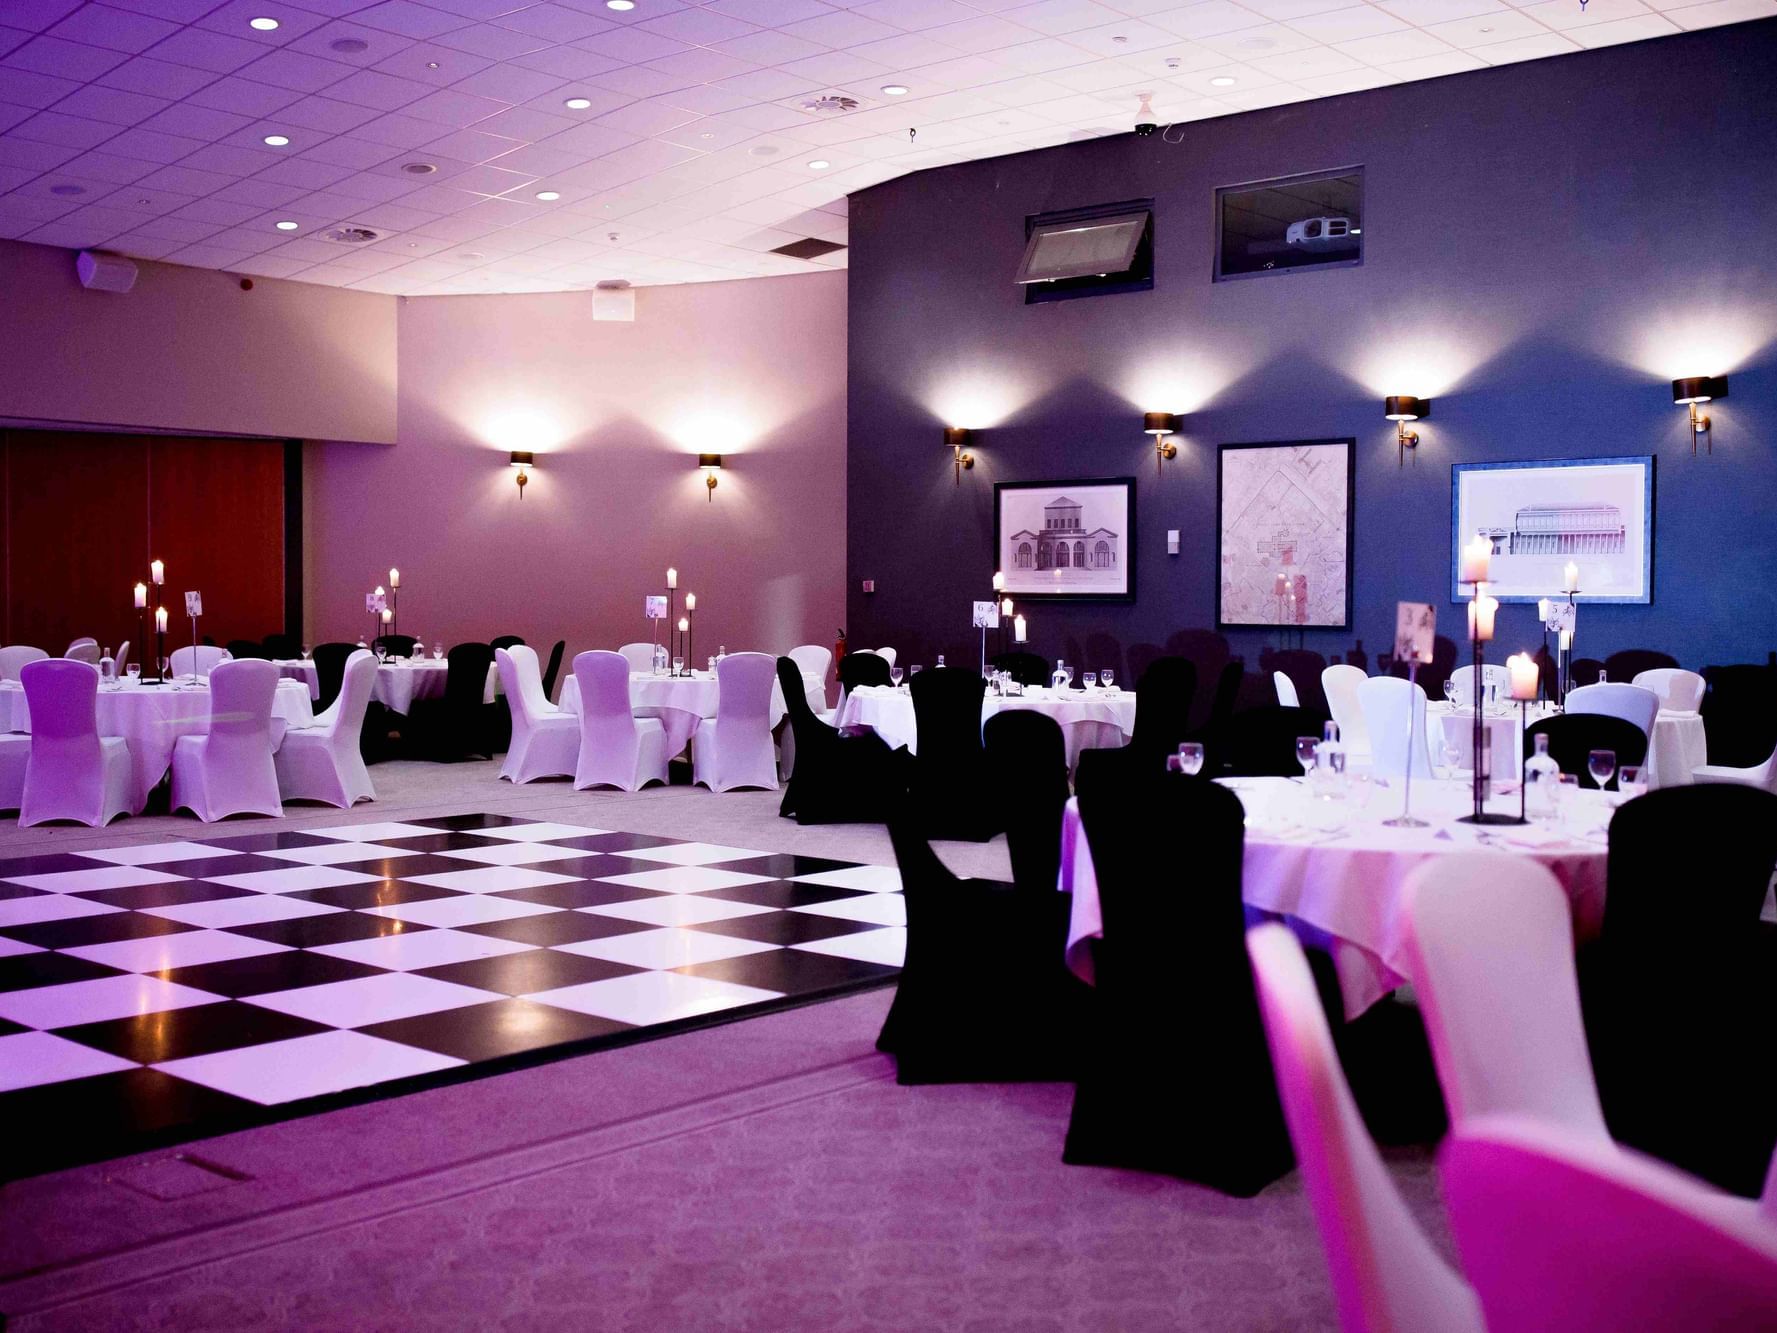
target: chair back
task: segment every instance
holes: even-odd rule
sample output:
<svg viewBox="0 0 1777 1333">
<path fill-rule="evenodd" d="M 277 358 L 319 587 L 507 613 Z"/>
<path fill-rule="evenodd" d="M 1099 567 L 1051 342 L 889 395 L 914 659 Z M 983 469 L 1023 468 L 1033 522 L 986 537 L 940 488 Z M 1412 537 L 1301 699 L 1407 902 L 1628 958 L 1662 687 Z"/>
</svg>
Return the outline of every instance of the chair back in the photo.
<svg viewBox="0 0 1777 1333">
<path fill-rule="evenodd" d="M 1146 667 L 1135 687 L 1137 698 L 1135 728 L 1130 744 L 1150 756 L 1174 752 L 1190 735 L 1189 720 L 1197 683 L 1196 665 L 1186 657 L 1164 656 L 1155 659 Z"/>
<path fill-rule="evenodd" d="M 1709 686 L 1700 709 L 1706 728 L 1709 759 L 1712 765 L 1737 767 L 1761 764 L 1777 749 L 1777 668 L 1762 665 L 1738 664 L 1706 667 L 1703 672 Z"/>
<path fill-rule="evenodd" d="M 22 667 L 28 663 L 45 659 L 49 656 L 44 650 L 22 644 L 0 648 L 0 680 L 22 680 Z"/>
<path fill-rule="evenodd" d="M 1273 922 L 1249 931 L 1246 942 L 1286 1121 L 1329 1269 L 1341 1326 L 1349 1330 L 1480 1331 L 1479 1311 L 1473 1291 L 1434 1249 L 1401 1197 L 1361 1117 L 1343 1072 L 1302 945 L 1285 925 Z"/>
<path fill-rule="evenodd" d="M 365 651 L 352 644 L 340 642 L 327 642 L 314 647 L 312 657 L 316 670 L 318 690 L 315 705 L 323 711 L 330 708 L 340 693 L 346 664 L 354 653 Z M 372 656 L 373 672 L 374 677 L 374 660 Z"/>
<path fill-rule="evenodd" d="M 493 638 L 489 643 L 490 651 L 495 651 L 517 645 L 522 645 L 526 642 L 522 636 L 514 635 L 501 635 Z"/>
<path fill-rule="evenodd" d="M 777 671 L 776 659 L 767 653 L 743 652 L 728 655 L 717 663 L 718 701 L 715 723 L 719 747 L 738 743 L 729 739 L 729 732 L 737 736 L 756 729 L 769 733 L 771 694 Z"/>
<path fill-rule="evenodd" d="M 1582 686 L 1598 683 L 1601 675 L 1605 673 L 1606 669 L 1603 660 L 1587 658 L 1574 658 L 1569 661 L 1570 686 Z"/>
<path fill-rule="evenodd" d="M 232 659 L 225 649 L 208 644 L 195 645 L 189 645 L 176 649 L 170 654 L 169 671 L 173 677 L 196 674 L 207 677 L 216 665 Z"/>
<path fill-rule="evenodd" d="M 1640 649 L 1626 649 L 1610 654 L 1605 660 L 1606 675 L 1610 681 L 1632 681 L 1638 675 L 1650 670 L 1661 669 L 1677 669 L 1680 665 L 1677 659 L 1666 653 L 1654 650 Z"/>
<path fill-rule="evenodd" d="M 225 764 L 269 760 L 274 748 L 272 737 L 272 706 L 280 675 L 278 668 L 268 660 L 245 659 L 220 662 L 210 672 L 210 721 L 204 744 L 206 762 Z"/>
<path fill-rule="evenodd" d="M 994 668 L 1007 672 L 1014 681 L 1025 686 L 1045 686 L 1050 683 L 1051 675 L 1047 660 L 1029 651 L 1013 651 L 995 655 L 990 662 Z"/>
<path fill-rule="evenodd" d="M 917 763 L 920 770 L 927 772 L 954 764 L 969 764 L 971 773 L 977 771 L 983 756 L 981 712 L 985 683 L 975 670 L 955 667 L 933 667 L 914 675 L 908 686 L 914 708 L 918 740 Z"/>
<path fill-rule="evenodd" d="M 404 659 L 411 657 L 419 641 L 415 636 L 399 634 L 381 634 L 373 640 L 371 646 L 373 653 L 380 649 L 386 656 Z"/>
<path fill-rule="evenodd" d="M 316 717 L 316 726 L 324 729 L 330 739 L 342 734 L 352 737 L 354 745 L 361 732 L 375 686 L 377 663 L 368 650 L 353 649 L 344 662 L 335 697 L 330 705 Z"/>
<path fill-rule="evenodd" d="M 96 764 L 99 748 L 96 708 L 99 676 L 96 666 L 69 659 L 52 659 L 45 655 L 22 666 L 20 677 L 31 719 L 32 760 L 43 750 L 53 748 L 59 757 L 90 758 Z"/>
<path fill-rule="evenodd" d="M 1358 692 L 1367 677 L 1365 672 L 1353 665 L 1338 664 L 1327 667 L 1322 673 L 1322 686 L 1332 719 L 1339 727 L 1341 742 L 1349 755 L 1369 755 L 1371 748 L 1370 737 Z"/>
<path fill-rule="evenodd" d="M 630 671 L 644 674 L 651 673 L 653 669 L 655 644 L 642 642 L 633 642 L 622 645 L 618 651 L 625 660 Z"/>
<path fill-rule="evenodd" d="M 1065 742 L 1060 726 L 1053 718 L 1029 709 L 1003 709 L 987 719 L 982 734 L 994 795 L 1001 803 L 1014 883 L 1028 892 L 1054 895 L 1058 883 L 1063 812 L 1069 793 Z"/>
<path fill-rule="evenodd" d="M 1576 975 L 1569 899 L 1547 867 L 1526 857 L 1480 852 L 1429 859 L 1409 875 L 1404 888 L 1412 974 L 1452 1125 L 1459 1127 L 1477 1116 L 1508 1114 L 1532 1115 L 1602 1139 L 1608 1138 L 1588 1050 Z"/>
<path fill-rule="evenodd" d="M 1471 708 L 1475 699 L 1475 666 L 1465 665 L 1454 669 L 1449 678 L 1453 684 L 1456 694 L 1455 702 Z M 1490 686 L 1494 689 L 1498 698 L 1504 700 L 1510 697 L 1510 672 L 1504 665 L 1488 663 L 1481 667 L 1481 680 L 1484 687 Z"/>
<path fill-rule="evenodd" d="M 1358 688 L 1359 703 L 1370 742 L 1372 774 L 1385 778 L 1405 777 L 1410 761 L 1413 778 L 1433 777 L 1426 728 L 1426 693 L 1417 683 L 1396 676 L 1367 678 Z"/>
<path fill-rule="evenodd" d="M 784 699 L 787 715 L 798 753 L 805 744 L 819 744 L 824 733 L 829 736 L 834 735 L 834 729 L 818 718 L 807 701 L 805 680 L 801 669 L 795 659 L 788 655 L 777 657 L 774 666 L 778 687 Z"/>
<path fill-rule="evenodd" d="M 565 650 L 565 640 L 557 640 L 552 648 L 547 662 L 542 673 L 541 685 L 544 698 L 548 702 L 554 702 L 556 698 L 556 687 Z"/>
<path fill-rule="evenodd" d="M 633 713 L 630 677 L 632 666 L 623 653 L 604 650 L 593 650 L 577 654 L 571 663 L 581 699 L 580 724 L 582 753 L 589 755 L 618 755 L 633 760 L 638 744 L 638 730 Z"/>
<path fill-rule="evenodd" d="M 1296 708 L 1301 706 L 1299 694 L 1295 685 L 1289 676 L 1279 669 L 1272 673 L 1277 702 L 1281 707 Z"/>
<path fill-rule="evenodd" d="M 1659 699 L 1659 708 L 1676 712 L 1698 712 L 1707 687 L 1706 679 L 1698 673 L 1675 667 L 1661 667 L 1641 671 L 1633 677 L 1632 684 L 1653 691 Z"/>
<path fill-rule="evenodd" d="M 515 722 L 524 730 L 530 730 L 551 707 L 542 690 L 538 658 L 535 650 L 520 643 L 494 650 L 494 656 L 505 696 L 510 706 Z"/>
<path fill-rule="evenodd" d="M 262 659 L 269 660 L 273 655 L 259 643 L 243 639 L 235 639 L 227 641 L 226 650 L 232 660 Z"/>
<path fill-rule="evenodd" d="M 267 655 L 275 660 L 287 660 L 299 658 L 301 646 L 299 638 L 282 632 L 265 635 L 262 642 Z"/>
<path fill-rule="evenodd" d="M 91 638 L 83 638 L 72 641 L 62 656 L 66 659 L 79 661 L 95 665 L 99 663 L 101 656 L 101 649 L 99 644 Z"/>
<path fill-rule="evenodd" d="M 1610 682 L 1579 687 L 1568 692 L 1564 707 L 1569 715 L 1580 714 L 1602 715 L 1620 718 L 1638 727 L 1646 738 L 1651 738 L 1660 705 L 1659 695 L 1649 688 L 1629 683 Z"/>
<path fill-rule="evenodd" d="M 897 663 L 897 650 L 891 647 L 884 647 L 873 650 L 863 650 L 873 652 L 884 660 L 891 667 Z"/>
<path fill-rule="evenodd" d="M 1302 770 L 1296 759 L 1296 740 L 1309 735 L 1318 741 L 1322 733 L 1322 722 L 1319 716 L 1302 707 L 1264 705 L 1239 712 L 1218 732 L 1219 742 L 1213 753 L 1214 775 L 1243 776 L 1301 776 Z"/>
<path fill-rule="evenodd" d="M 114 658 L 114 662 L 117 674 L 121 678 L 129 660 L 131 641 L 123 640 Z"/>
<path fill-rule="evenodd" d="M 839 663 L 838 676 L 842 689 L 848 693 L 862 686 L 888 686 L 891 682 L 888 661 L 871 651 L 860 651 L 847 654 Z"/>
<path fill-rule="evenodd" d="M 1564 773 L 1580 776 L 1586 773 L 1590 751 L 1607 748 L 1616 754 L 1618 770 L 1625 765 L 1641 765 L 1645 760 L 1648 747 L 1647 733 L 1634 724 L 1612 715 L 1569 712 L 1544 718 L 1532 724 L 1525 732 L 1526 751 L 1534 751 L 1535 736 L 1548 735 L 1550 756 Z M 1617 790 L 1617 779 L 1614 774 L 1605 789 Z"/>
<path fill-rule="evenodd" d="M 1211 730 L 1224 726 L 1234 715 L 1245 676 L 1244 664 L 1237 660 L 1230 660 L 1223 665 L 1218 677 L 1206 725 Z"/>
<path fill-rule="evenodd" d="M 811 644 L 794 647 L 786 654 L 796 665 L 799 672 L 822 682 L 823 686 L 832 663 L 832 648 Z M 797 691 L 806 694 L 807 685 L 798 683 Z M 786 701 L 790 692 L 789 687 L 785 686 Z"/>
<path fill-rule="evenodd" d="M 1458 1251 L 1490 1329 L 1519 1331 L 1634 1330 L 1638 1333 L 1687 1333 L 1691 1330 L 1768 1329 L 1777 1324 L 1777 1230 L 1751 1212 L 1725 1206 L 1721 1194 L 1661 1163 L 1551 1125 L 1519 1117 L 1500 1117 L 1457 1128 L 1439 1154 L 1440 1178 Z"/>
<path fill-rule="evenodd" d="M 493 664 L 494 647 L 487 643 L 465 642 L 453 646 L 447 653 L 447 670 L 444 703 L 446 709 L 454 713 L 464 713 L 482 708 L 487 685 L 488 668 Z"/>
</svg>

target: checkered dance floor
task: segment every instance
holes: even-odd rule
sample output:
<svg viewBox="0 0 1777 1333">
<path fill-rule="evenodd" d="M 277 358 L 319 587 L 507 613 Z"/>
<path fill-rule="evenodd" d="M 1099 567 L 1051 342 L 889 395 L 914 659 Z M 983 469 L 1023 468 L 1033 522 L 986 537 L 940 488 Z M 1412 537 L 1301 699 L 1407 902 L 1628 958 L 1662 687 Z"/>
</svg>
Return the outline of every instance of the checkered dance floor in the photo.
<svg viewBox="0 0 1777 1333">
<path fill-rule="evenodd" d="M 5 1147 L 0 1174 L 14 1177 L 334 1105 L 357 1095 L 402 1092 L 480 1064 L 581 1051 L 871 985 L 895 974 L 905 951 L 904 913 L 896 870 L 491 815 L 244 835 L 0 861 L 0 1122 L 33 1129 Z"/>
</svg>

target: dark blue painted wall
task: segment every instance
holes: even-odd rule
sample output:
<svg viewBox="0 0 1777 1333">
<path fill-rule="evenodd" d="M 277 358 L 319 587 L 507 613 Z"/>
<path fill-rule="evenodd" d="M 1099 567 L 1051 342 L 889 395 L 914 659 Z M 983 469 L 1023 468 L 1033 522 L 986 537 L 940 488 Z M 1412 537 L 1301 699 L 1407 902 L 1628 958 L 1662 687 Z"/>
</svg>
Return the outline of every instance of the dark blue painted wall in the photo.
<svg viewBox="0 0 1777 1333">
<path fill-rule="evenodd" d="M 1435 601 L 1444 625 L 1461 623 L 1448 595 L 1452 462 L 1641 454 L 1657 455 L 1654 603 L 1581 609 L 1578 652 L 1599 658 L 1622 646 L 1662 647 L 1688 664 L 1764 659 L 1777 630 L 1777 19 L 1482 71 L 1180 126 L 1163 139 L 1123 136 L 918 173 L 852 197 L 849 350 L 849 631 L 853 645 L 897 644 L 905 663 L 945 651 L 974 660 L 968 610 L 991 576 L 994 481 L 1134 474 L 1138 479 L 1138 600 L 1133 604 L 1031 605 L 1033 648 L 1076 660 L 1100 634 L 1123 648 L 1215 622 L 1215 452 L 1218 442 L 1356 436 L 1354 624 L 1350 632 L 1308 631 L 1304 645 L 1331 656 L 1360 639 L 1371 654 L 1388 643 L 1397 599 Z M 1358 163 L 1366 169 L 1366 260 L 1361 267 L 1212 284 L 1213 190 L 1222 185 Z M 1151 195 L 1157 202 L 1156 285 L 1151 292 L 1025 306 L 1013 281 L 1027 214 Z M 1692 459 L 1683 410 L 1671 405 L 1669 380 L 1682 374 L 1729 374 L 1730 398 L 1714 405 L 1714 456 Z M 1418 453 L 1402 470 L 1380 400 L 1390 392 L 1433 397 Z M 1187 412 L 1179 456 L 1160 477 L 1139 416 L 1146 409 Z M 1501 609 L 1498 655 L 1540 642 L 1531 606 Z M 977 465 L 956 488 L 942 427 L 975 427 Z M 1255 630 L 1228 633 L 1250 664 L 1274 637 Z M 1181 554 L 1165 555 L 1168 528 L 1183 530 Z"/>
</svg>

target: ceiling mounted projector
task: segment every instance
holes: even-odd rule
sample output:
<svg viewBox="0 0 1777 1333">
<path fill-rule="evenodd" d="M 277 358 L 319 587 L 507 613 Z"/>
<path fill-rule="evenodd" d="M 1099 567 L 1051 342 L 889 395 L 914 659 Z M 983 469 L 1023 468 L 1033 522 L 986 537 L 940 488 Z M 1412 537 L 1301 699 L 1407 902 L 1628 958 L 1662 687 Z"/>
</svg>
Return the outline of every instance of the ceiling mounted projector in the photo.
<svg viewBox="0 0 1777 1333">
<path fill-rule="evenodd" d="M 77 257 L 77 273 L 83 288 L 121 294 L 131 292 L 138 273 L 137 265 L 124 257 L 100 252 L 82 250 Z"/>
</svg>

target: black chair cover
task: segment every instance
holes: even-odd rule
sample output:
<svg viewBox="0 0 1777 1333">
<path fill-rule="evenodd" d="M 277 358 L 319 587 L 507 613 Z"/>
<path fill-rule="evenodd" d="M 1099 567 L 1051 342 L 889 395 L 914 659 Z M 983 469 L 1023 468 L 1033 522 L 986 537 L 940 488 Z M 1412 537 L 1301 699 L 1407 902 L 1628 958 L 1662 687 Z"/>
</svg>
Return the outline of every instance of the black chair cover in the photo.
<svg viewBox="0 0 1777 1333">
<path fill-rule="evenodd" d="M 250 640 L 237 639 L 226 642 L 225 649 L 235 660 L 257 659 L 270 660 L 273 655 L 261 644 Z"/>
<path fill-rule="evenodd" d="M 1246 710 L 1235 715 L 1224 730 L 1221 747 L 1206 757 L 1206 770 L 1213 765 L 1218 775 L 1239 776 L 1302 776 L 1303 771 L 1296 758 L 1296 739 L 1305 736 L 1321 739 L 1323 719 L 1305 707 L 1266 706 Z"/>
<path fill-rule="evenodd" d="M 849 653 L 839 661 L 837 676 L 842 688 L 847 692 L 861 686 L 887 686 L 891 684 L 889 663 L 877 654 L 869 652 Z"/>
<path fill-rule="evenodd" d="M 935 667 L 914 675 L 909 685 L 914 705 L 918 742 L 912 769 L 910 797 L 916 825 L 927 838 L 986 841 L 999 831 L 998 805 L 988 784 L 986 760 L 981 738 L 984 681 L 974 669 Z"/>
<path fill-rule="evenodd" d="M 1165 1172 L 1203 1183 L 1230 1194 L 1249 1197 L 1290 1169 L 1293 1159 L 1279 1104 L 1244 943 L 1245 919 L 1241 894 L 1244 829 L 1242 804 L 1231 791 L 1203 779 L 1163 773 L 1082 793 L 1080 810 L 1098 881 L 1105 934 L 1095 953 L 1098 1021 L 1075 1097 L 1063 1161 Z"/>
<path fill-rule="evenodd" d="M 502 635 L 491 639 L 489 646 L 491 651 L 503 648 L 508 648 L 515 645 L 524 645 L 525 641 L 522 636 L 514 635 Z"/>
<path fill-rule="evenodd" d="M 281 633 L 267 634 L 262 642 L 268 654 L 274 659 L 290 660 L 300 657 L 301 645 L 297 636 Z"/>
<path fill-rule="evenodd" d="M 343 673 L 346 660 L 357 649 L 356 645 L 337 642 L 327 642 L 315 647 L 311 655 L 316 667 L 319 694 L 313 705 L 317 713 L 329 707 L 338 695 L 343 683 Z"/>
<path fill-rule="evenodd" d="M 1605 671 L 1605 663 L 1599 659 L 1579 658 L 1570 660 L 1569 666 L 1570 684 L 1575 687 L 1597 683 L 1601 673 Z"/>
<path fill-rule="evenodd" d="M 1642 671 L 1665 668 L 1678 668 L 1680 664 L 1677 659 L 1667 653 L 1645 649 L 1625 649 L 1611 654 L 1604 660 L 1604 667 L 1611 682 L 1632 683 L 1634 677 Z"/>
<path fill-rule="evenodd" d="M 1539 720 L 1526 730 L 1525 744 L 1527 755 L 1534 752 L 1534 737 L 1546 734 L 1549 738 L 1549 754 L 1564 773 L 1578 776 L 1582 787 L 1592 786 L 1588 771 L 1589 756 L 1592 750 L 1607 749 L 1615 752 L 1618 766 L 1644 764 L 1649 738 L 1634 724 L 1619 718 L 1598 714 L 1561 714 Z M 1614 774 L 1604 789 L 1611 791 L 1619 790 Z"/>
<path fill-rule="evenodd" d="M 1196 666 L 1189 659 L 1168 656 L 1156 659 L 1145 671 L 1136 685 L 1137 703 L 1135 729 L 1129 746 L 1149 759 L 1177 751 L 1178 745 L 1190 737 L 1189 719 L 1197 682 Z"/>
<path fill-rule="evenodd" d="M 483 704 L 488 672 L 493 660 L 493 649 L 486 643 L 460 643 L 448 650 L 446 686 L 442 697 L 414 701 L 403 734 L 411 734 L 419 749 L 429 758 L 442 761 L 458 760 L 476 756 L 490 757 L 495 753 L 488 733 L 487 706 Z"/>
<path fill-rule="evenodd" d="M 1711 764 L 1733 767 L 1747 767 L 1763 763 L 1777 747 L 1777 670 L 1763 665 L 1739 664 L 1704 668 L 1709 688 L 1700 707 L 1707 734 L 1708 755 Z"/>
<path fill-rule="evenodd" d="M 816 716 L 808 703 L 801 670 L 791 658 L 779 657 L 776 661 L 777 675 L 795 745 L 795 763 L 780 806 L 780 816 L 797 818 L 798 824 L 885 823 L 896 813 L 905 790 L 900 762 L 876 735 L 845 736 Z"/>
<path fill-rule="evenodd" d="M 1054 893 L 1058 879 L 1062 817 L 1069 790 L 1065 743 L 1059 724 L 1044 714 L 1022 709 L 997 712 L 985 722 L 984 743 L 992 791 L 1000 802 L 1015 884 L 1025 891 Z"/>
<path fill-rule="evenodd" d="M 986 880 L 959 879 L 946 868 L 907 819 L 895 819 L 889 829 L 901 874 L 908 926 L 905 964 L 877 1046 L 896 1057 L 898 1082 L 905 1084 L 963 1081 L 1066 1080 L 1077 1074 L 1085 1019 L 1096 997 L 1067 970 L 1063 959 L 1070 899 L 1050 885 L 1043 893 Z"/>
<path fill-rule="evenodd" d="M 377 637 L 372 643 L 372 651 L 376 650 L 380 647 L 387 655 L 402 658 L 410 658 L 419 640 L 413 636 L 397 634 L 385 634 Z"/>
<path fill-rule="evenodd" d="M 1758 1195 L 1777 1140 L 1777 1068 L 1770 1056 L 1770 1019 L 1777 997 L 1777 932 L 1759 920 L 1777 856 L 1777 794 L 1735 784 L 1703 784 L 1656 790 L 1619 808 L 1610 825 L 1606 913 L 1601 938 L 1581 950 L 1581 985 L 1591 1049 L 1608 1124 L 1615 1138 L 1742 1195 Z"/>
<path fill-rule="evenodd" d="M 553 702 L 555 698 L 555 690 L 565 650 L 565 640 L 557 640 L 552 648 L 542 675 L 542 685 L 545 698 Z"/>
<path fill-rule="evenodd" d="M 1052 672 L 1045 659 L 1034 653 L 1026 651 L 1013 651 L 995 655 L 989 662 L 994 668 L 1007 672 L 1014 681 L 1026 686 L 1045 686 L 1050 683 Z"/>
</svg>

